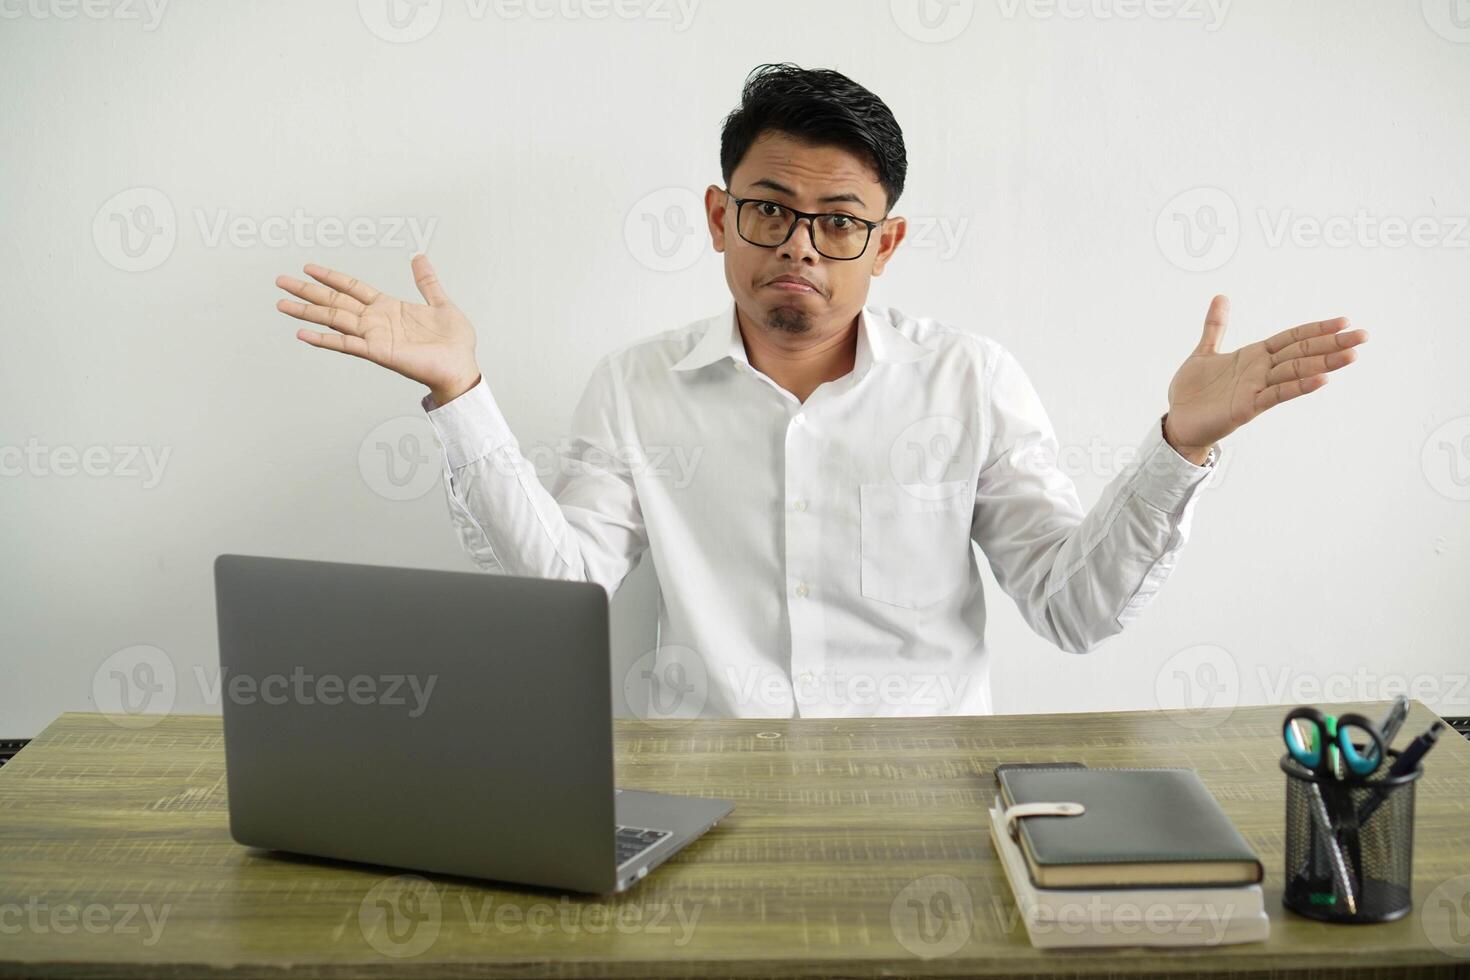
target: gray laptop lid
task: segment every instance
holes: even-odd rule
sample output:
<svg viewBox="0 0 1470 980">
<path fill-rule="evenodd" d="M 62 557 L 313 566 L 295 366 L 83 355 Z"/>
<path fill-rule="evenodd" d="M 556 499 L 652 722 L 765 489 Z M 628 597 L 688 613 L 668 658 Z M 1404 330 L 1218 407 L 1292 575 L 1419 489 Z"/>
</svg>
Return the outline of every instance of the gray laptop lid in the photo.
<svg viewBox="0 0 1470 980">
<path fill-rule="evenodd" d="M 613 767 L 606 594 L 597 584 L 222 554 L 214 563 L 231 835 L 242 844 L 373 863 L 591 891 L 608 891 L 615 879 Z"/>
</svg>

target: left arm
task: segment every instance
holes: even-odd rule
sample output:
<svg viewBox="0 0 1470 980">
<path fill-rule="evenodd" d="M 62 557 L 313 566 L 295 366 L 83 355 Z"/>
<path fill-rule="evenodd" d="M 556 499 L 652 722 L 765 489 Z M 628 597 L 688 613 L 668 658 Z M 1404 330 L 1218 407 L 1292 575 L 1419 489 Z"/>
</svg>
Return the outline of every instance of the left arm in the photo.
<svg viewBox="0 0 1470 980">
<path fill-rule="evenodd" d="M 1342 332 L 1346 318 L 1301 325 L 1227 355 L 1216 350 L 1228 317 L 1228 300 L 1218 295 L 1211 305 L 1201 340 L 1169 385 L 1169 412 L 1151 423 L 1136 459 L 1110 482 L 1093 508 L 1084 515 L 1071 480 L 1057 468 L 1058 443 L 1038 395 L 1014 357 L 1005 351 L 989 370 L 985 408 L 989 438 L 977 488 L 972 531 L 1000 585 L 1011 596 L 1033 630 L 1067 652 L 1087 652 L 1118 632 L 1141 612 L 1169 575 L 1188 536 L 1193 507 L 1215 466 L 1202 465 L 1218 440 L 1271 407 L 1323 386 L 1324 374 L 1354 361 L 1353 347 L 1367 339 L 1365 331 Z"/>
</svg>

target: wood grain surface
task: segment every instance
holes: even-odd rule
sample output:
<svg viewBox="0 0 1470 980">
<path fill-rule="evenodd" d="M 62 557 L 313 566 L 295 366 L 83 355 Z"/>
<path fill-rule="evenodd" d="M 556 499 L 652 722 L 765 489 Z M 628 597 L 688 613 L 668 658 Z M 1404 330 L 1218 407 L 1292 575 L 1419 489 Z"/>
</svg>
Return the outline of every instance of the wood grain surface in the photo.
<svg viewBox="0 0 1470 980">
<path fill-rule="evenodd" d="M 732 799 L 737 809 L 715 829 L 624 895 L 596 898 L 241 848 L 228 835 L 221 722 L 217 716 L 162 716 L 147 728 L 121 728 L 99 713 L 62 715 L 0 771 L 0 977 L 691 976 L 1009 976 L 1162 975 L 1470 976 L 1470 743 L 1450 736 L 1430 755 L 1418 786 L 1413 914 L 1384 926 L 1332 926 L 1301 919 L 1282 909 L 1284 775 L 1279 771 L 1281 707 L 1244 707 L 1187 714 L 1155 712 L 905 719 L 616 722 L 618 781 L 625 787 Z M 1264 862 L 1272 935 L 1266 943 L 1181 949 L 1035 950 L 1029 943 L 988 837 L 984 812 L 994 796 L 993 767 L 1009 761 L 1076 761 L 1095 766 L 1193 766 Z M 1434 714 L 1416 701 L 1401 742 L 1427 727 Z M 1357 706 L 1375 718 L 1382 705 Z"/>
</svg>

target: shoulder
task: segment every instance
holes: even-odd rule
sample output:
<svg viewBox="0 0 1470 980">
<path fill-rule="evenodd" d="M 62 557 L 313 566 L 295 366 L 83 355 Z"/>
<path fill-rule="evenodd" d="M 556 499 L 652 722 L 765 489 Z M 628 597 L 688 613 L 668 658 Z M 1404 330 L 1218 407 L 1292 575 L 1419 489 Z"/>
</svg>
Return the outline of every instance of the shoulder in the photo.
<svg viewBox="0 0 1470 980">
<path fill-rule="evenodd" d="M 623 382 L 665 372 L 690 353 L 719 318 L 718 314 L 691 321 L 683 325 L 645 336 L 615 347 L 602 356 L 596 370 L 608 372 Z"/>
<path fill-rule="evenodd" d="M 932 317 L 910 315 L 895 308 L 870 305 L 865 311 L 882 326 L 892 329 L 908 341 L 931 352 L 937 365 L 966 368 L 978 377 L 988 377 L 1003 360 L 1015 360 L 1010 351 L 990 335 L 951 322 Z"/>
</svg>

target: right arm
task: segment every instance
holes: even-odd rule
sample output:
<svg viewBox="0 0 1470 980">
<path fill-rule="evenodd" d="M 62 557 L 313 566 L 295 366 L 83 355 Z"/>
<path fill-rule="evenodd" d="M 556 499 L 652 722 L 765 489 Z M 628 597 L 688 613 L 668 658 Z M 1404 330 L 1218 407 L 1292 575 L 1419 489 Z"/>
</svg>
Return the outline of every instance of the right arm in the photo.
<svg viewBox="0 0 1470 980">
<path fill-rule="evenodd" d="M 600 362 L 575 412 L 568 455 L 553 454 L 557 468 L 549 491 L 542 485 L 534 466 L 522 453 L 476 364 L 474 331 L 467 318 L 446 296 L 426 256 L 413 258 L 414 279 L 427 305 L 405 303 L 342 273 L 308 263 L 304 270 L 315 283 L 282 276 L 275 283 L 302 301 L 280 300 L 276 308 L 295 318 L 330 327 L 330 333 L 299 329 L 296 337 L 309 344 L 369 360 L 429 387 L 423 404 L 445 450 L 445 487 L 452 519 L 466 551 L 488 572 L 596 582 L 612 595 L 648 543 L 625 450 L 618 437 L 625 406 L 608 358 Z"/>
<path fill-rule="evenodd" d="M 443 407 L 430 394 L 422 401 L 445 452 L 444 484 L 450 515 L 462 545 L 481 568 L 496 573 L 598 582 L 611 596 L 648 544 L 627 454 L 619 451 L 619 396 L 609 360 L 600 360 L 574 413 L 568 453 L 533 453 L 542 466 L 550 458 L 555 469 L 549 491 L 544 487 L 536 464 L 524 455 L 484 381 Z"/>
</svg>

